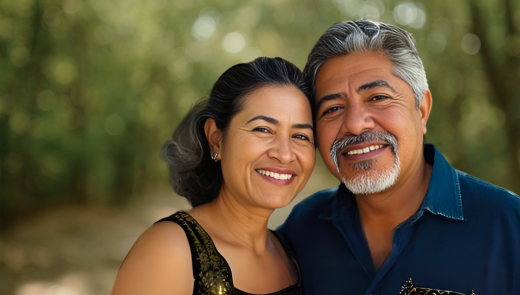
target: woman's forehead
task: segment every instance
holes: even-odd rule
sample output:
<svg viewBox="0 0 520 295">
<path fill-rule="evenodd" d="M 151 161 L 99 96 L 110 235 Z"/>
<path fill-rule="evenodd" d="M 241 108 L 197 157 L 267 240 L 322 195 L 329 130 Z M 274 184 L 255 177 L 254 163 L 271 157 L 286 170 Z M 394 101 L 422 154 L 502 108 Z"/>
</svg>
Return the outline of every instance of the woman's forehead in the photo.
<svg viewBox="0 0 520 295">
<path fill-rule="evenodd" d="M 312 117 L 310 104 L 304 93 L 294 86 L 265 86 L 255 90 L 247 95 L 244 99 L 242 111 L 236 115 L 241 115 L 245 117 L 260 115 L 266 115 L 272 117 L 276 117 L 280 119 L 291 118 L 302 120 L 308 120 L 312 122 Z"/>
</svg>

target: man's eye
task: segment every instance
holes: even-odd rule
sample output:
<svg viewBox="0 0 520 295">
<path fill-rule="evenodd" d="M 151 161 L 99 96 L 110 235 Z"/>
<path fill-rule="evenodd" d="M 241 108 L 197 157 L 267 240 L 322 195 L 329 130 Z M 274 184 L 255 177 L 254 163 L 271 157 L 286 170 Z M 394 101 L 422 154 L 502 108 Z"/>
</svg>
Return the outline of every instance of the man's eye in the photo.
<svg viewBox="0 0 520 295">
<path fill-rule="evenodd" d="M 379 101 L 384 100 L 390 98 L 387 96 L 382 95 L 378 95 L 373 97 L 369 100 L 374 101 Z"/>
<path fill-rule="evenodd" d="M 341 109 L 341 107 L 337 106 L 333 107 L 332 107 L 326 110 L 323 114 L 323 115 L 335 112 Z"/>
</svg>

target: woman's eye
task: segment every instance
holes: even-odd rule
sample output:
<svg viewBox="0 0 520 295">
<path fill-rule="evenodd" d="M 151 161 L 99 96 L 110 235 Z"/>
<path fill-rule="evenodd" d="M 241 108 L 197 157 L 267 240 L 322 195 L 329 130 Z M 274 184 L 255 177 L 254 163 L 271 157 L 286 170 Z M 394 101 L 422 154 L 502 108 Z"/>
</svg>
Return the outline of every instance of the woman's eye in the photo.
<svg viewBox="0 0 520 295">
<path fill-rule="evenodd" d="M 262 127 L 258 127 L 252 130 L 254 131 L 258 131 L 264 133 L 269 133 L 270 131 L 266 128 Z"/>
<path fill-rule="evenodd" d="M 303 140 L 310 141 L 310 139 L 305 135 L 299 134 L 294 136 L 297 138 Z"/>
</svg>

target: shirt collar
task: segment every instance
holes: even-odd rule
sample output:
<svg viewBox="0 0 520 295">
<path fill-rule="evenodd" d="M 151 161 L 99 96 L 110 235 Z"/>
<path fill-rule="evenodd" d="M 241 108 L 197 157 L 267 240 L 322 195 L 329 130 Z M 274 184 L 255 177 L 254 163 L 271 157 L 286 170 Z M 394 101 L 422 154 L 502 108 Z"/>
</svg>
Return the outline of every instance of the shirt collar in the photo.
<svg viewBox="0 0 520 295">
<path fill-rule="evenodd" d="M 432 172 L 428 189 L 425 197 L 419 209 L 409 221 L 413 222 L 419 218 L 426 209 L 433 214 L 456 220 L 464 220 L 459 181 L 455 170 L 433 144 L 424 144 L 424 156 L 426 161 L 433 166 Z M 342 183 L 338 188 L 334 197 L 330 199 L 327 205 L 323 207 L 320 214 L 320 218 L 327 220 L 335 219 L 338 216 L 344 215 L 346 211 L 352 208 L 356 205 L 355 197 Z"/>
</svg>

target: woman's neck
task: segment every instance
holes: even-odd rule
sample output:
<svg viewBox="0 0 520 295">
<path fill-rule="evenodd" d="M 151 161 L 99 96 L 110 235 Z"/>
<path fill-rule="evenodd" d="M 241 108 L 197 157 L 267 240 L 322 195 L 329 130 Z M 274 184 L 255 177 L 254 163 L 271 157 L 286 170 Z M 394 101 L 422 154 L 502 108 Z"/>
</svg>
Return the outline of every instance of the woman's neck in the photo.
<svg viewBox="0 0 520 295">
<path fill-rule="evenodd" d="M 275 210 L 256 207 L 239 201 L 246 199 L 243 197 L 235 196 L 223 189 L 222 189 L 217 198 L 211 202 L 194 208 L 187 212 L 194 217 L 215 241 L 223 242 L 231 246 L 238 247 L 244 247 L 260 255 L 266 251 L 269 238 L 267 226 L 268 220 L 271 214 Z"/>
</svg>

